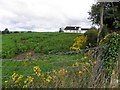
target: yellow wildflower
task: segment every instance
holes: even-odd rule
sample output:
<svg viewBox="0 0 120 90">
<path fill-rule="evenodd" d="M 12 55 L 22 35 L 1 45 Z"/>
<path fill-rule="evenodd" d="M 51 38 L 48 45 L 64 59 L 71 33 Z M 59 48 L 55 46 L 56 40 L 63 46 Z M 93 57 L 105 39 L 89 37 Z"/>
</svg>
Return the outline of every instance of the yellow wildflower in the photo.
<svg viewBox="0 0 120 90">
<path fill-rule="evenodd" d="M 73 67 L 75 67 L 74 63 L 72 66 Z"/>
<path fill-rule="evenodd" d="M 79 66 L 79 62 L 77 62 L 76 61 L 75 66 Z"/>
<path fill-rule="evenodd" d="M 50 76 L 47 77 L 50 79 L 52 79 L 52 77 Z"/>
<path fill-rule="evenodd" d="M 33 53 L 29 52 L 25 55 L 28 57 L 32 56 L 32 54 Z"/>
<path fill-rule="evenodd" d="M 13 73 L 12 78 L 13 81 L 15 81 L 18 75 L 19 74 Z"/>
<path fill-rule="evenodd" d="M 57 74 L 57 71 L 55 70 L 53 70 L 54 74 Z"/>
<path fill-rule="evenodd" d="M 52 78 L 49 74 L 46 80 L 48 83 L 52 80 Z"/>
<path fill-rule="evenodd" d="M 90 60 L 89 58 L 89 62 L 92 62 L 91 58 Z"/>
<path fill-rule="evenodd" d="M 6 83 L 8 83 L 7 79 L 5 82 Z"/>
<path fill-rule="evenodd" d="M 113 69 L 112 75 L 115 75 L 115 71 Z"/>
<path fill-rule="evenodd" d="M 80 74 L 78 75 L 82 75 L 82 71 L 77 72 Z"/>
<path fill-rule="evenodd" d="M 87 70 L 85 69 L 81 70 L 84 72 Z"/>
<path fill-rule="evenodd" d="M 46 80 L 49 84 L 50 81 L 51 80 L 47 78 Z"/>
<path fill-rule="evenodd" d="M 91 65 L 87 62 L 86 61 L 86 66 L 90 66 Z"/>
<path fill-rule="evenodd" d="M 97 62 L 95 61 L 94 60 L 93 65 L 96 65 Z"/>
<path fill-rule="evenodd" d="M 39 77 L 41 75 L 41 71 L 39 67 L 40 66 L 35 66 L 34 69 L 35 74 Z"/>
<path fill-rule="evenodd" d="M 32 76 L 27 76 L 26 81 L 25 79 L 24 84 L 31 83 L 33 82 L 34 78 L 30 77 Z"/>
<path fill-rule="evenodd" d="M 27 88 L 29 86 L 25 85 L 24 84 L 23 88 Z"/>
<path fill-rule="evenodd" d="M 59 74 L 64 76 L 67 72 L 67 70 L 63 69 L 58 71 Z"/>
<path fill-rule="evenodd" d="M 16 80 L 15 83 L 18 83 L 23 77 L 21 74 Z"/>
<path fill-rule="evenodd" d="M 57 76 L 53 76 L 54 80 L 56 77 Z"/>
</svg>

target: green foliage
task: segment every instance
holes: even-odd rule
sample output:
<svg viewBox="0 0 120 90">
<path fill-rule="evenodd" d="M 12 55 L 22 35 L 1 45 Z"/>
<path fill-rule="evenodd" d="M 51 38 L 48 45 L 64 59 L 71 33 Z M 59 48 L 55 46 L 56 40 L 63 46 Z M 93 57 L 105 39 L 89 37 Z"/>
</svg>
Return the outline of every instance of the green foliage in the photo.
<svg viewBox="0 0 120 90">
<path fill-rule="evenodd" d="M 9 34 L 10 33 L 7 27 L 3 32 L 2 30 L 2 34 Z"/>
<path fill-rule="evenodd" d="M 108 34 L 109 30 L 107 27 L 107 25 L 104 25 L 102 30 L 100 34 L 100 39 L 102 39 Z"/>
<path fill-rule="evenodd" d="M 103 24 L 107 25 L 107 29 L 108 28 L 113 31 L 117 30 L 115 29 L 119 30 L 120 28 L 120 14 L 119 16 L 120 12 L 120 2 L 111 2 L 113 3 L 109 2 L 105 2 L 107 3 L 104 3 L 104 11 Z M 102 3 L 95 3 L 97 4 L 93 4 L 91 8 L 91 12 L 89 12 L 90 17 L 89 18 L 92 22 L 94 24 L 100 25 L 100 13 L 101 13 L 100 9 L 102 5 Z"/>
<path fill-rule="evenodd" d="M 91 29 L 85 32 L 84 35 L 87 36 L 87 45 L 85 46 L 92 47 L 93 47 L 97 45 L 97 34 L 98 32 L 96 28 L 91 28 Z"/>
<path fill-rule="evenodd" d="M 26 61 L 24 60 L 19 62 L 14 60 L 7 60 L 3 61 L 3 68 L 2 75 L 5 76 L 2 80 L 3 80 L 2 83 L 3 87 L 10 88 L 23 88 L 24 85 L 27 85 L 29 89 L 30 88 L 36 88 L 40 86 L 40 87 L 45 88 L 72 88 L 77 87 L 81 88 L 92 87 L 93 85 L 93 81 L 92 83 L 94 73 L 91 73 L 92 69 L 95 65 L 94 63 L 95 61 L 86 57 L 83 57 L 85 56 L 80 54 L 77 54 L 73 55 L 60 55 L 50 58 L 46 57 L 42 60 L 36 60 Z M 29 80 L 25 80 L 30 76 L 34 78 L 34 81 L 32 78 Z M 45 76 L 57 77 L 55 79 L 49 78 Z M 33 80 L 32 87 L 30 81 L 31 83 Z M 34 66 L 34 70 L 33 68 Z M 30 80 L 32 79 L 32 81 Z"/>
<path fill-rule="evenodd" d="M 12 58 L 19 54 L 26 52 L 29 50 L 34 51 L 36 53 L 49 54 L 50 51 L 51 53 L 52 54 L 58 52 L 64 52 L 68 51 L 70 46 L 72 45 L 73 41 L 73 39 L 79 35 L 80 34 L 72 33 L 36 33 L 32 32 L 30 33 L 22 33 L 10 34 L 6 34 L 2 35 L 2 58 Z"/>
<path fill-rule="evenodd" d="M 106 71 L 106 76 L 112 77 L 111 76 L 112 72 L 116 65 L 117 60 L 118 56 L 118 52 L 120 52 L 120 35 L 115 33 L 113 33 L 108 35 L 99 43 L 104 46 L 105 44 L 107 46 L 104 50 L 102 54 L 103 54 L 102 57 L 103 62 L 104 60 L 104 67 Z"/>
</svg>

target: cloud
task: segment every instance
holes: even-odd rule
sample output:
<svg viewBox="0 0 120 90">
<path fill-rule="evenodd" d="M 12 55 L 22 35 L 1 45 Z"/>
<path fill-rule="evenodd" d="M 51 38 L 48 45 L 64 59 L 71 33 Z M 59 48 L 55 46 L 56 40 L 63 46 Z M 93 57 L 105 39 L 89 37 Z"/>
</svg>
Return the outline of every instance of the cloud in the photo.
<svg viewBox="0 0 120 90">
<path fill-rule="evenodd" d="M 10 29 L 11 30 L 25 30 L 42 31 L 56 31 L 61 27 L 63 27 L 67 25 L 78 25 L 86 27 L 90 27 L 91 23 L 87 20 L 88 16 L 88 13 L 86 12 L 90 11 L 90 7 L 94 1 L 95 0 L 82 0 L 84 1 L 78 0 L 0 0 L 0 30 L 4 30 L 6 27 Z"/>
</svg>

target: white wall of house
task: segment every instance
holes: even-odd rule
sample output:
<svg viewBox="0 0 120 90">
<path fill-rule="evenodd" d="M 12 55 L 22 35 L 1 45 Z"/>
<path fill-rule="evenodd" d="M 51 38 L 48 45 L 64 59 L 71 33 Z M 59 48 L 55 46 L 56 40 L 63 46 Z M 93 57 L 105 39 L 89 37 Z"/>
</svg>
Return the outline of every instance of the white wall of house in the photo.
<svg viewBox="0 0 120 90">
<path fill-rule="evenodd" d="M 80 31 L 78 30 L 64 30 L 64 32 L 71 33 L 80 33 Z"/>
<path fill-rule="evenodd" d="M 81 33 L 84 33 L 88 30 L 81 30 Z"/>
<path fill-rule="evenodd" d="M 81 33 L 81 28 L 78 29 L 80 30 L 64 30 L 64 32 L 71 33 Z"/>
</svg>

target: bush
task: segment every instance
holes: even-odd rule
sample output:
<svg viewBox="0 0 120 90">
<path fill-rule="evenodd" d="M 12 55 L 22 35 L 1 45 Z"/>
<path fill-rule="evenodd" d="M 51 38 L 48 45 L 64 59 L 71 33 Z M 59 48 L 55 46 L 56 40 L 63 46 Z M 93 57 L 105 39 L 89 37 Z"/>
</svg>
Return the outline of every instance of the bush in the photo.
<svg viewBox="0 0 120 90">
<path fill-rule="evenodd" d="M 91 28 L 91 29 L 85 32 L 84 35 L 87 36 L 87 40 L 86 45 L 89 47 L 93 47 L 97 45 L 97 34 L 98 32 L 96 28 Z"/>
<path fill-rule="evenodd" d="M 100 39 L 103 39 L 109 32 L 109 30 L 106 25 L 104 25 L 102 30 L 100 34 Z"/>
<path fill-rule="evenodd" d="M 75 51 L 85 48 L 85 44 L 86 44 L 87 37 L 83 35 L 82 35 L 80 36 L 79 36 L 74 39 L 74 43 L 73 44 L 70 48 L 71 52 L 72 50 Z"/>
<path fill-rule="evenodd" d="M 115 68 L 117 64 L 118 52 L 119 54 L 120 48 L 120 35 L 116 33 L 111 33 L 113 34 L 109 34 L 106 36 L 105 37 L 102 41 L 101 39 L 100 45 L 105 46 L 106 46 L 106 47 L 102 53 L 102 57 L 101 58 L 104 63 L 104 67 L 106 71 L 104 72 L 106 72 L 106 76 L 110 78 L 108 79 L 110 79 L 112 72 Z"/>
</svg>

